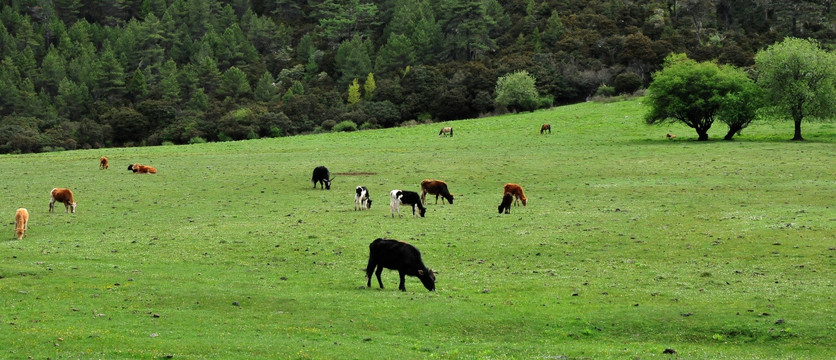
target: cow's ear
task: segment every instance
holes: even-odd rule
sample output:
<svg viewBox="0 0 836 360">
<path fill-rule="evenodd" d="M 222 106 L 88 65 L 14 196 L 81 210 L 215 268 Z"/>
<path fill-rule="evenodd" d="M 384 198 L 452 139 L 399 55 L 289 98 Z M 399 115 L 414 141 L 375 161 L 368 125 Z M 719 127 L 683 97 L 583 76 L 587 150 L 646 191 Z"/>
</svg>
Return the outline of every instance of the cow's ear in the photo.
<svg viewBox="0 0 836 360">
<path fill-rule="evenodd" d="M 424 275 L 424 271 L 422 270 L 418 270 L 418 274 L 422 276 Z"/>
</svg>

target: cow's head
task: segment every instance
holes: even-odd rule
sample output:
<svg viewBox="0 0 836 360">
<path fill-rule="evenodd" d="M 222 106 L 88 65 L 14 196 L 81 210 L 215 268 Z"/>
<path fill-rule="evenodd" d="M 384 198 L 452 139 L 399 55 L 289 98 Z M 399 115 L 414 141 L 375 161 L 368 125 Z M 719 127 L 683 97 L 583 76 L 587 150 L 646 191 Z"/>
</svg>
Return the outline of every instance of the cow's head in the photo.
<svg viewBox="0 0 836 360">
<path fill-rule="evenodd" d="M 372 200 L 371 199 L 367 199 L 367 208 L 370 209 L 372 204 Z"/>
<path fill-rule="evenodd" d="M 425 217 L 425 214 L 427 209 L 425 208 L 420 208 L 419 211 L 421 217 Z"/>
<path fill-rule="evenodd" d="M 76 208 L 77 202 L 72 202 L 70 206 L 71 208 L 71 213 L 75 213 L 76 212 Z"/>
<path fill-rule="evenodd" d="M 330 178 L 332 179 L 327 179 L 323 180 L 323 182 L 325 185 L 326 190 L 330 190 L 330 186 L 332 181 L 335 177 Z"/>
<path fill-rule="evenodd" d="M 418 277 L 424 286 L 430 291 L 435 291 L 435 274 L 430 268 L 425 270 L 418 270 Z"/>
<path fill-rule="evenodd" d="M 136 172 L 135 171 L 133 168 L 133 164 L 130 164 L 127 169 L 128 171 L 132 171 Z"/>
</svg>

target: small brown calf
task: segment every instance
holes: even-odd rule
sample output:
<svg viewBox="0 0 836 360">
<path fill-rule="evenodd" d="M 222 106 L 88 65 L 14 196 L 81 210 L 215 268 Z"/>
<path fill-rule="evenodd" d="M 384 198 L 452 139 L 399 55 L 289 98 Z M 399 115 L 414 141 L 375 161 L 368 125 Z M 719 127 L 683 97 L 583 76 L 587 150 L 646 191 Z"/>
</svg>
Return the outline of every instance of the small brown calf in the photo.
<svg viewBox="0 0 836 360">
<path fill-rule="evenodd" d="M 74 199 L 72 191 L 70 189 L 62 188 L 54 188 L 51 192 L 51 199 L 49 205 L 49 212 L 53 212 L 54 205 L 55 201 L 65 203 L 65 212 L 70 212 L 75 213 L 77 204 Z"/>
<path fill-rule="evenodd" d="M 19 208 L 16 212 L 15 217 L 15 236 L 20 240 L 25 236 L 25 232 L 28 228 L 29 213 L 28 213 L 27 209 L 23 208 Z"/>
</svg>

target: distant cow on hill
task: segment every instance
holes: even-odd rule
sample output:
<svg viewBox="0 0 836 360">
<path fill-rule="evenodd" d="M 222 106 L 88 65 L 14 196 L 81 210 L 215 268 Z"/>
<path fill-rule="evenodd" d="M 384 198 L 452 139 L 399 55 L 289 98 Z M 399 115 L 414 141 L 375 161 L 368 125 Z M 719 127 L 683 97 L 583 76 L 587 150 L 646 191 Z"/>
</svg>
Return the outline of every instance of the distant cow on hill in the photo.
<svg viewBox="0 0 836 360">
<path fill-rule="evenodd" d="M 551 129 L 550 124 L 544 124 L 541 126 L 540 133 L 540 134 L 544 134 L 545 132 L 549 132 L 547 133 L 551 134 Z"/>
<path fill-rule="evenodd" d="M 51 190 L 51 199 L 49 203 L 49 212 L 53 212 L 55 201 L 59 202 L 64 203 L 65 207 L 65 212 L 70 212 L 75 213 L 77 204 L 70 189 L 62 188 L 55 188 Z"/>
<path fill-rule="evenodd" d="M 677 136 L 676 135 L 671 133 L 667 133 L 666 136 L 666 138 L 671 139 L 675 139 Z"/>
<path fill-rule="evenodd" d="M 23 208 L 16 209 L 15 218 L 15 236 L 19 241 L 25 236 L 25 232 L 28 228 L 29 214 L 27 209 Z"/>
<path fill-rule="evenodd" d="M 367 287 L 371 287 L 371 277 L 373 272 L 376 275 L 380 288 L 384 288 L 381 278 L 381 274 L 384 268 L 395 270 L 399 272 L 400 281 L 398 290 L 405 291 L 405 275 L 418 277 L 427 290 L 435 291 L 435 273 L 424 265 L 422 261 L 420 251 L 410 244 L 396 240 L 378 238 L 369 245 L 370 252 L 368 264 L 366 269 Z"/>
<path fill-rule="evenodd" d="M 102 156 L 100 159 L 100 169 L 108 169 L 109 167 L 108 157 Z"/>
<path fill-rule="evenodd" d="M 454 196 L 449 191 L 447 185 L 444 181 L 436 180 L 432 180 L 426 179 L 421 182 L 420 186 L 421 190 L 421 199 L 422 203 L 426 204 L 426 196 L 428 193 L 432 195 L 436 195 L 436 205 L 440 195 L 442 198 L 442 205 L 445 199 L 451 204 L 453 204 Z"/>
<path fill-rule="evenodd" d="M 318 166 L 313 170 L 312 177 L 313 187 L 316 188 L 318 182 L 322 190 L 323 186 L 325 190 L 330 190 L 331 181 L 334 179 L 330 177 L 330 171 L 324 166 Z"/>
<path fill-rule="evenodd" d="M 372 202 L 370 198 L 368 189 L 364 186 L 357 186 L 355 193 L 355 210 L 366 210 L 370 209 Z"/>
<path fill-rule="evenodd" d="M 514 202 L 516 205 L 518 201 L 522 201 L 523 206 L 526 206 L 527 202 L 527 198 L 525 195 L 521 186 L 517 184 L 511 183 L 506 183 L 504 186 L 504 193 L 508 193 L 512 194 L 515 198 Z"/>
<path fill-rule="evenodd" d="M 453 135 L 453 131 L 452 127 L 444 127 L 440 130 L 439 135 L 439 137 L 446 136 L 452 137 Z"/>
<path fill-rule="evenodd" d="M 392 190 L 390 193 L 390 203 L 392 218 L 396 211 L 401 218 L 400 209 L 400 205 L 408 205 L 412 208 L 413 216 L 416 216 L 416 208 L 418 209 L 421 217 L 425 217 L 426 209 L 422 204 L 420 197 L 416 192 L 400 190 Z"/>
</svg>

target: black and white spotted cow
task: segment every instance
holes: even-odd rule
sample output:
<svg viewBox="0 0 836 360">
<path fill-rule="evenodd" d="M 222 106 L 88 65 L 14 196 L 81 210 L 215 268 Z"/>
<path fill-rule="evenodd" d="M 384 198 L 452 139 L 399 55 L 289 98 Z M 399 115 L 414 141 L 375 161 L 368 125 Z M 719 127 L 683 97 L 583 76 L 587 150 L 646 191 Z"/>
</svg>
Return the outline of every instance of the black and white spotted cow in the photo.
<svg viewBox="0 0 836 360">
<path fill-rule="evenodd" d="M 355 206 L 355 210 L 366 210 L 370 209 L 372 202 L 370 198 L 368 189 L 364 186 L 357 186 L 354 200 Z"/>
<path fill-rule="evenodd" d="M 426 209 L 422 204 L 420 196 L 417 192 L 401 190 L 392 190 L 390 193 L 390 204 L 392 217 L 394 217 L 395 212 L 397 212 L 400 218 L 400 205 L 407 205 L 411 207 L 413 212 L 413 216 L 416 216 L 416 207 L 421 217 L 425 217 Z"/>
</svg>

